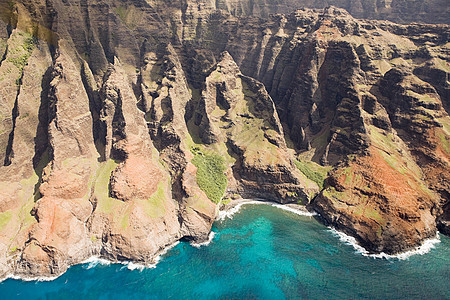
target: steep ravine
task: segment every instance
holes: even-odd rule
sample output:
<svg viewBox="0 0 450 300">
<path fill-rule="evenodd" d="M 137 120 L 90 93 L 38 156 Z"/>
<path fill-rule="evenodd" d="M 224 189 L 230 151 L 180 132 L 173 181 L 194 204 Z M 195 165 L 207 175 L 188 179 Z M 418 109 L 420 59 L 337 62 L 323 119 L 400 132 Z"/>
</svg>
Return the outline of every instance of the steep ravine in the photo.
<svg viewBox="0 0 450 300">
<path fill-rule="evenodd" d="M 243 2 L 216 1 L 219 7 L 211 7 L 206 3 L 169 1 L 162 10 L 162 1 L 56 1 L 1 2 L 0 35 L 0 146 L 5 150 L 0 152 L 0 275 L 14 274 L 32 278 L 59 275 L 70 266 L 95 255 L 114 261 L 152 262 L 161 250 L 180 239 L 203 241 L 207 238 L 219 206 L 238 198 L 262 198 L 283 203 L 299 203 L 319 212 L 323 221 L 355 237 L 371 252 L 398 253 L 418 246 L 423 240 L 434 236 L 438 226 L 442 233 L 449 233 L 449 143 L 450 119 L 448 115 L 449 25 L 399 25 L 384 21 L 357 20 L 341 9 L 332 7 L 321 10 L 302 9 L 289 14 L 268 16 L 268 12 L 287 12 L 291 5 L 250 7 Z"/>
</svg>

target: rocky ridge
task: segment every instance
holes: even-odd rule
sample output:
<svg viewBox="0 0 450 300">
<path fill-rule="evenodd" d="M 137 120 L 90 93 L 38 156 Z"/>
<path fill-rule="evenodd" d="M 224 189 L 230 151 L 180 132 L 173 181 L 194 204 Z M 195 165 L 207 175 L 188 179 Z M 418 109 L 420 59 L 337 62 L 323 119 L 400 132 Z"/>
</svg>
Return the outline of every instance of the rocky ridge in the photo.
<svg viewBox="0 0 450 300">
<path fill-rule="evenodd" d="M 33 277 L 59 275 L 70 266 L 94 255 L 117 261 L 129 260 L 149 264 L 163 248 L 180 239 L 202 241 L 207 238 L 218 207 L 233 198 L 257 197 L 285 203 L 301 203 L 319 212 L 324 221 L 351 235 L 372 252 L 395 253 L 416 247 L 425 239 L 434 236 L 438 226 L 442 232 L 448 232 L 449 178 L 449 118 L 448 113 L 449 27 L 445 25 L 400 25 L 383 21 L 355 20 L 344 10 L 332 7 L 322 10 L 302 9 L 287 15 L 269 15 L 263 10 L 234 9 L 244 2 L 225 2 L 214 8 L 202 3 L 169 1 L 163 11 L 161 1 L 104 2 L 99 1 L 25 1 L 1 4 L 0 35 L 1 63 L 0 67 L 1 113 L 0 144 L 6 151 L 1 152 L 0 241 L 0 273 Z M 254 16 L 238 17 L 249 12 Z"/>
</svg>

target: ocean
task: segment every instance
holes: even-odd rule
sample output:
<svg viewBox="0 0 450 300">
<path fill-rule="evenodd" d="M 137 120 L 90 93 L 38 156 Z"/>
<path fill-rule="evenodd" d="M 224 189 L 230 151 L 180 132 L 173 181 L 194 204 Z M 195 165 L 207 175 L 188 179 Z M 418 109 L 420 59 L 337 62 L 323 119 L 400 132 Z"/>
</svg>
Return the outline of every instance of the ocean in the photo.
<svg viewBox="0 0 450 300">
<path fill-rule="evenodd" d="M 156 266 L 146 268 L 133 264 L 111 264 L 95 258 L 83 264 L 71 267 L 65 274 L 52 281 L 26 281 L 8 279 L 0 283 L 0 298 L 5 299 L 221 299 L 450 299 L 449 281 L 450 275 L 450 238 L 440 235 L 433 241 L 429 241 L 420 250 L 396 257 L 371 257 L 362 249 L 353 244 L 353 240 L 323 225 L 311 216 L 298 214 L 270 205 L 247 204 L 233 214 L 223 215 L 223 219 L 214 224 L 210 244 L 192 245 L 187 242 L 180 242 L 164 254 Z"/>
</svg>

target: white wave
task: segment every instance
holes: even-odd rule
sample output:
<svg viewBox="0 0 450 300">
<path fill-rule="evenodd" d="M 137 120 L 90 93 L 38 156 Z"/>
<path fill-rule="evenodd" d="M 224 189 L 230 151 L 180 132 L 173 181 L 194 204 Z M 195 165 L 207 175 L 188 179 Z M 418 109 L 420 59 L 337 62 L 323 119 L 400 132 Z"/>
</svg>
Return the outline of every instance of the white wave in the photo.
<svg viewBox="0 0 450 300">
<path fill-rule="evenodd" d="M 203 246 L 208 246 L 212 241 L 213 240 L 216 233 L 216 232 L 211 231 L 208 237 L 207 241 L 201 243 L 197 243 L 191 242 L 190 245 L 194 247 L 199 248 Z"/>
<path fill-rule="evenodd" d="M 141 272 L 145 269 L 151 269 L 156 268 L 156 263 L 154 264 L 142 264 L 128 261 L 124 261 L 119 263 L 125 265 L 119 270 L 126 268 L 131 271 L 138 270 Z"/>
<path fill-rule="evenodd" d="M 435 237 L 426 240 L 419 246 L 412 250 L 393 255 L 384 253 L 374 254 L 369 253 L 365 248 L 358 244 L 357 240 L 353 237 L 348 235 L 333 228 L 329 227 L 332 234 L 338 237 L 344 243 L 352 246 L 355 250 L 355 252 L 364 256 L 371 257 L 377 259 L 394 259 L 405 260 L 414 255 L 423 255 L 430 252 L 433 248 L 434 249 L 436 244 L 440 243 L 440 237 L 438 232 Z"/>
<path fill-rule="evenodd" d="M 176 246 L 181 242 L 177 241 L 169 245 L 165 248 L 159 253 L 157 258 L 154 260 L 159 261 L 161 257 L 161 256 L 165 255 L 170 250 Z"/>
<path fill-rule="evenodd" d="M 237 213 L 241 208 L 243 205 L 250 204 L 262 204 L 262 202 L 260 201 L 253 201 L 247 200 L 249 201 L 243 201 L 235 206 L 227 210 L 219 211 L 219 213 L 217 217 L 216 216 L 216 220 L 221 221 L 225 220 L 227 218 L 231 219 L 233 215 Z"/>
<path fill-rule="evenodd" d="M 153 263 L 143 264 L 129 261 L 119 262 L 122 264 L 128 269 L 132 271 L 134 270 L 138 270 L 142 272 L 145 269 L 151 269 L 156 268 L 158 263 L 160 262 L 162 258 L 168 251 L 176 246 L 181 242 L 177 241 L 164 248 L 162 251 L 159 252 L 158 256 L 156 256 Z"/>
<path fill-rule="evenodd" d="M 111 262 L 105 259 L 100 258 L 96 256 L 92 256 L 94 257 L 91 257 L 82 262 L 82 264 L 86 264 L 88 265 L 84 268 L 86 269 L 90 269 L 95 267 L 100 264 L 101 265 L 107 265 L 111 264 Z"/>
<path fill-rule="evenodd" d="M 39 282 L 43 282 L 52 281 L 60 277 L 63 274 L 61 274 L 57 276 L 41 276 L 37 277 L 31 276 L 17 275 L 9 274 L 0 280 L 0 283 L 8 279 L 11 279 L 25 281 L 29 282 L 32 281 Z M 104 265 L 108 265 L 112 263 L 107 260 L 99 258 L 100 257 L 93 256 L 81 262 L 81 264 L 86 264 L 88 265 L 83 268 L 87 269 L 91 269 L 99 264 Z"/>
<path fill-rule="evenodd" d="M 336 228 L 329 227 L 330 230 L 333 235 L 339 238 L 340 241 L 348 245 L 352 246 L 355 250 L 356 253 L 361 254 L 365 256 L 369 256 L 370 254 L 365 248 L 358 244 L 357 240 L 353 237 L 335 229 Z"/>
<path fill-rule="evenodd" d="M 142 272 L 145 269 L 156 268 L 156 264 L 150 264 L 146 265 L 130 262 L 126 264 L 127 269 L 128 269 L 132 271 L 134 270 L 138 270 Z"/>
<path fill-rule="evenodd" d="M 271 206 L 279 208 L 293 213 L 299 215 L 303 216 L 307 216 L 311 217 L 317 215 L 317 213 L 313 212 L 305 211 L 288 206 L 276 203 L 270 203 Z"/>
<path fill-rule="evenodd" d="M 54 276 L 44 277 L 46 276 L 35 277 L 21 276 L 9 274 L 2 279 L 1 278 L 0 283 L 8 279 L 11 279 L 25 281 L 29 282 L 33 281 L 38 282 L 43 282 L 52 281 L 58 278 L 60 276 Z"/>
<path fill-rule="evenodd" d="M 262 199 L 260 200 L 244 200 L 233 207 L 227 210 L 219 211 L 219 213 L 217 217 L 216 218 L 217 221 L 222 221 L 226 219 L 227 218 L 232 219 L 233 215 L 237 213 L 241 208 L 244 205 L 252 204 L 265 205 L 269 205 L 278 208 L 303 216 L 314 216 L 318 213 L 305 211 L 298 209 L 285 205 L 274 202 L 268 201 Z"/>
</svg>

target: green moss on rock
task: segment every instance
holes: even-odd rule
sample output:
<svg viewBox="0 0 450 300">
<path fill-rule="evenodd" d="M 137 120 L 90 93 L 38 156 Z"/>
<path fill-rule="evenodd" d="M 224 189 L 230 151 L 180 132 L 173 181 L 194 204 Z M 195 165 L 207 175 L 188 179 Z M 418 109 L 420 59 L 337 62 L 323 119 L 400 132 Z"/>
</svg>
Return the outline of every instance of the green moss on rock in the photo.
<svg viewBox="0 0 450 300">
<path fill-rule="evenodd" d="M 24 51 L 21 51 L 22 55 L 16 57 L 12 57 L 8 59 L 8 61 L 18 68 L 21 73 L 28 61 L 29 56 L 30 57 L 33 50 L 35 46 L 35 42 L 34 38 L 30 35 L 28 34 L 24 34 L 24 41 L 21 47 Z"/>
<path fill-rule="evenodd" d="M 112 171 L 118 166 L 118 163 L 111 159 L 110 159 L 101 166 L 97 171 L 95 183 L 94 194 L 97 198 L 98 202 L 98 210 L 102 212 L 108 213 L 112 212 L 113 205 L 116 199 L 109 197 L 110 185 L 110 179 Z"/>
<path fill-rule="evenodd" d="M 163 217 L 165 214 L 165 208 L 164 203 L 166 199 L 165 190 L 166 185 L 167 187 L 167 183 L 164 181 L 160 181 L 158 184 L 156 192 L 151 195 L 151 196 L 148 200 L 144 202 L 143 206 L 145 211 L 147 215 L 153 218 Z"/>
<path fill-rule="evenodd" d="M 329 168 L 321 166 L 311 161 L 308 162 L 296 160 L 294 162 L 297 168 L 309 179 L 313 181 L 318 185 L 321 190 L 324 186 L 324 182 L 327 177 L 327 175 Z"/>
</svg>

